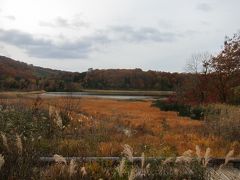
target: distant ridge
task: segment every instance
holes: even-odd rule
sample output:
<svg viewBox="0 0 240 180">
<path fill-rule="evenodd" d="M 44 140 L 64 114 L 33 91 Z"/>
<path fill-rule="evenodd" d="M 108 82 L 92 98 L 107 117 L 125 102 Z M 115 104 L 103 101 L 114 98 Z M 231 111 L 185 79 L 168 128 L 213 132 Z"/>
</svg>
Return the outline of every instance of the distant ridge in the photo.
<svg viewBox="0 0 240 180">
<path fill-rule="evenodd" d="M 187 77 L 191 76 L 191 74 L 181 73 L 176 73 L 153 71 L 144 71 L 138 68 L 134 69 L 94 69 L 90 68 L 89 72 L 84 72 L 80 73 L 76 72 L 71 72 L 39 67 L 18 61 L 12 59 L 4 56 L 0 56 L 0 91 L 17 90 L 29 90 L 62 91 L 80 91 L 84 89 L 121 90 L 140 90 L 163 91 L 175 91 L 182 83 Z"/>
<path fill-rule="evenodd" d="M 58 75 L 62 73 L 66 73 L 66 71 L 55 70 L 48 68 L 44 68 L 36 66 L 31 65 L 26 63 L 15 60 L 12 59 L 4 56 L 0 56 L 0 73 L 1 75 L 12 76 L 17 76 L 27 78 L 32 77 L 43 77 L 55 75 Z"/>
<path fill-rule="evenodd" d="M 54 70 L 49 68 L 44 68 L 32 65 L 22 62 L 14 60 L 10 58 L 4 56 L 0 56 L 0 90 L 4 91 L 5 90 L 42 90 L 42 89 L 50 91 L 67 91 L 76 89 L 75 90 L 79 90 L 80 86 L 80 82 L 84 76 L 84 74 L 58 70 Z"/>
</svg>

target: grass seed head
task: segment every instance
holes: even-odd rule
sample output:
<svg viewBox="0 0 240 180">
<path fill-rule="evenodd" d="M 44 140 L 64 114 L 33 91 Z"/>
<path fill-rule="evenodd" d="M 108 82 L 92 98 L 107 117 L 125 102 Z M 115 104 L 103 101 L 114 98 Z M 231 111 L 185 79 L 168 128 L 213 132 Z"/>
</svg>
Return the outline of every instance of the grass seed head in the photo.
<svg viewBox="0 0 240 180">
<path fill-rule="evenodd" d="M 199 146 L 197 144 L 195 148 L 196 150 L 197 159 L 200 161 L 202 157 L 201 156 L 201 150 Z"/>
<path fill-rule="evenodd" d="M 189 149 L 190 150 L 185 151 L 182 155 L 182 156 L 191 157 L 192 157 L 192 155 L 193 151 Z"/>
<path fill-rule="evenodd" d="M 54 161 L 59 164 L 64 163 L 66 166 L 67 162 L 66 159 L 62 156 L 57 154 L 56 153 L 53 157 Z"/>
<path fill-rule="evenodd" d="M 124 172 L 125 164 L 126 159 L 124 158 L 123 157 L 119 165 L 116 169 L 120 177 L 122 177 L 125 171 Z"/>
<path fill-rule="evenodd" d="M 136 176 L 136 170 L 133 168 L 132 168 L 129 175 L 128 180 L 134 180 Z"/>
<path fill-rule="evenodd" d="M 124 148 L 123 153 L 128 159 L 130 162 L 133 162 L 133 149 L 130 145 L 126 144 L 122 147 Z"/>
<path fill-rule="evenodd" d="M 204 157 L 204 166 L 206 167 L 209 161 L 210 161 L 210 157 L 211 149 L 208 147 L 206 150 Z"/>
<path fill-rule="evenodd" d="M 229 161 L 230 159 L 231 161 L 231 158 L 234 154 L 234 150 L 230 150 L 232 151 L 229 151 L 225 158 L 225 166 Z"/>
<path fill-rule="evenodd" d="M 141 167 L 144 168 L 145 160 L 145 156 L 144 151 L 141 156 Z"/>
<path fill-rule="evenodd" d="M 86 168 L 85 167 L 81 167 L 80 171 L 84 177 L 85 175 L 86 177 L 87 173 Z"/>
<path fill-rule="evenodd" d="M 18 151 L 18 152 L 21 156 L 23 149 L 22 141 L 20 135 L 16 134 L 16 144 Z"/>
<path fill-rule="evenodd" d="M 76 169 L 77 165 L 75 161 L 75 160 L 72 159 L 70 162 L 69 167 L 69 176 L 71 177 L 77 172 Z"/>
<path fill-rule="evenodd" d="M 5 162 L 4 156 L 1 154 L 0 155 L 0 171 Z"/>
<path fill-rule="evenodd" d="M 3 144 L 8 151 L 9 151 L 8 141 L 6 136 L 5 133 L 1 132 L 1 133 Z"/>
<path fill-rule="evenodd" d="M 169 157 L 167 158 L 163 161 L 163 165 L 170 164 L 168 163 L 173 163 L 175 160 L 175 158 L 173 157 Z"/>
</svg>

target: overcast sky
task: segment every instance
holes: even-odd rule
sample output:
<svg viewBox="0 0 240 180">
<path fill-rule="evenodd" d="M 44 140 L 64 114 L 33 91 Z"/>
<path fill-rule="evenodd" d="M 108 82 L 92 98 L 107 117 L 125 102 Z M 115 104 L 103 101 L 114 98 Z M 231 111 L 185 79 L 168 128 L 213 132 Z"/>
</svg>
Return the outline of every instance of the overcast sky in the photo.
<svg viewBox="0 0 240 180">
<path fill-rule="evenodd" d="M 141 68 L 144 70 L 153 70 L 162 71 L 179 72 L 183 71 L 187 60 L 192 54 L 204 52 L 217 53 L 223 45 L 225 35 L 231 36 L 240 30 L 240 0 L 37 0 L 0 0 L 0 55 L 4 55 L 31 64 L 58 69 L 74 71 L 85 71 L 89 68 L 100 69 L 105 68 Z"/>
</svg>

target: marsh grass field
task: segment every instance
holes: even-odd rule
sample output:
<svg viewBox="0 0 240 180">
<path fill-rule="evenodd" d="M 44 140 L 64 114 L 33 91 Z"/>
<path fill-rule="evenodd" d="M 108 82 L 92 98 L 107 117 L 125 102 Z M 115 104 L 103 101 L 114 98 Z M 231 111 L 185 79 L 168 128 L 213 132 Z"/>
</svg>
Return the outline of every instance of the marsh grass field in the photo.
<svg viewBox="0 0 240 180">
<path fill-rule="evenodd" d="M 187 0 L 183 1 L 174 0 L 170 1 L 106 0 L 102 1 L 96 0 L 87 1 L 73 0 L 43 0 L 39 1 L 23 0 L 19 1 L 9 0 L 0 0 L 0 180 L 171 180 L 240 180 L 240 21 L 236 21 L 240 15 L 240 0 L 228 1 Z"/>
<path fill-rule="evenodd" d="M 90 179 L 127 179 L 133 177 L 137 179 L 156 179 L 160 178 L 167 179 L 206 179 L 206 171 L 205 166 L 211 157 L 225 157 L 228 152 L 234 149 L 234 157 L 239 156 L 240 150 L 240 142 L 236 139 L 226 138 L 208 128 L 206 128 L 211 126 L 204 121 L 193 120 L 187 117 L 179 117 L 177 112 L 163 111 L 153 105 L 153 102 L 149 100 L 136 101 L 132 100 L 120 100 L 96 98 L 73 98 L 65 97 L 41 98 L 27 97 L 20 97 L 2 98 L 0 101 L 0 129 L 2 138 L 0 147 L 4 161 L 0 173 L 2 179 L 77 179 L 81 178 Z M 105 161 L 82 162 L 68 161 L 62 157 L 120 157 L 121 162 Z M 39 157 L 55 157 L 56 163 L 45 164 L 39 161 Z M 132 162 L 132 157 L 142 157 L 142 163 L 145 164 L 140 166 Z M 159 162 L 147 162 L 147 157 L 160 157 L 164 159 Z M 230 113 L 237 113 L 233 109 Z"/>
</svg>

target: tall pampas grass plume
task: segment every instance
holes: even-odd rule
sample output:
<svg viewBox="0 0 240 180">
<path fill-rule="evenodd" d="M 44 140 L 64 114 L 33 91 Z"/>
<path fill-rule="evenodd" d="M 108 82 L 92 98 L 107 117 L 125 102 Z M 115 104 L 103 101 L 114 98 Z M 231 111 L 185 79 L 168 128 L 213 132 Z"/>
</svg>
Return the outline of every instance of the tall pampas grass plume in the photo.
<svg viewBox="0 0 240 180">
<path fill-rule="evenodd" d="M 142 170 L 144 168 L 145 162 L 145 156 L 144 151 L 141 155 L 141 164 Z"/>
<path fill-rule="evenodd" d="M 126 144 L 123 146 L 123 154 L 127 157 L 130 162 L 133 162 L 133 149 L 130 145 Z"/>
<path fill-rule="evenodd" d="M 189 149 L 189 150 L 186 151 L 181 155 L 187 157 L 191 157 L 193 152 L 193 151 Z"/>
<path fill-rule="evenodd" d="M 49 117 L 53 117 L 55 112 L 55 110 L 54 106 L 49 106 L 49 110 L 48 108 L 49 112 Z"/>
<path fill-rule="evenodd" d="M 199 146 L 197 145 L 196 144 L 195 151 L 196 149 L 197 160 L 200 161 L 201 161 L 202 157 L 201 156 L 201 150 Z"/>
<path fill-rule="evenodd" d="M 133 168 L 132 168 L 129 175 L 128 180 L 134 180 L 136 176 L 136 170 Z"/>
<path fill-rule="evenodd" d="M 85 167 L 81 167 L 80 171 L 84 177 L 85 175 L 86 177 L 87 173 L 86 168 Z"/>
<path fill-rule="evenodd" d="M 1 132 L 1 136 L 2 138 L 3 144 L 8 151 L 9 151 L 8 141 L 6 136 L 5 133 Z"/>
<path fill-rule="evenodd" d="M 52 118 L 53 118 L 53 122 L 60 128 L 62 128 L 63 127 L 62 118 L 61 118 L 59 110 L 58 110 L 53 106 L 49 106 L 49 117 Z"/>
<path fill-rule="evenodd" d="M 204 157 L 204 164 L 202 164 L 206 167 L 210 160 L 210 157 L 211 149 L 208 147 L 206 150 Z"/>
<path fill-rule="evenodd" d="M 62 163 L 66 165 L 67 163 L 66 159 L 62 156 L 57 154 L 54 154 L 53 158 L 56 163 L 61 164 Z"/>
<path fill-rule="evenodd" d="M 55 119 L 56 117 L 55 121 L 56 125 L 60 128 L 64 128 L 63 127 L 62 117 L 60 116 L 60 112 L 56 110 L 55 114 L 56 112 L 56 116 Z"/>
<path fill-rule="evenodd" d="M 125 163 L 126 159 L 124 158 L 123 157 L 119 165 L 116 169 L 118 173 L 119 176 L 122 177 L 125 171 L 124 169 L 125 167 Z"/>
<path fill-rule="evenodd" d="M 222 168 L 222 167 L 227 165 L 228 163 L 232 158 L 234 154 L 234 150 L 230 150 L 232 151 L 229 151 L 225 157 L 225 161 L 224 164 L 223 164 L 219 167 Z"/>
<path fill-rule="evenodd" d="M 4 156 L 1 154 L 0 155 L 0 171 L 5 162 Z"/>
<path fill-rule="evenodd" d="M 72 159 L 70 162 L 69 167 L 69 176 L 72 177 L 75 173 L 76 175 L 77 170 L 76 169 L 77 165 L 75 160 Z"/>
<path fill-rule="evenodd" d="M 175 162 L 175 158 L 173 157 L 169 157 L 167 158 L 163 161 L 163 165 L 169 164 Z"/>
<path fill-rule="evenodd" d="M 18 151 L 18 152 L 21 156 L 23 149 L 22 141 L 20 135 L 16 134 L 16 144 Z"/>
</svg>

